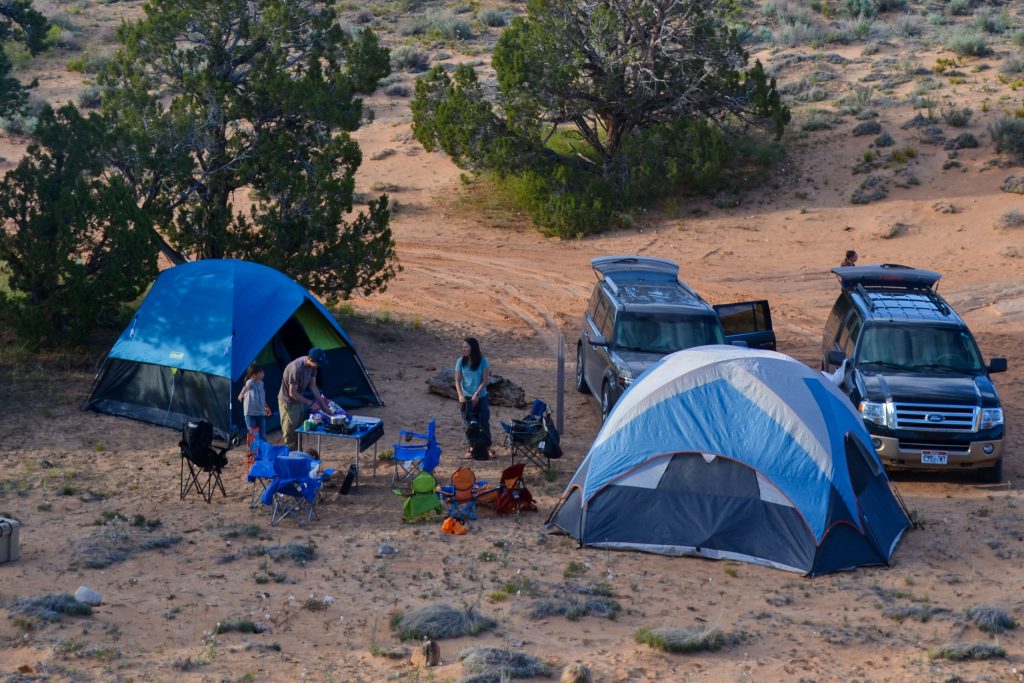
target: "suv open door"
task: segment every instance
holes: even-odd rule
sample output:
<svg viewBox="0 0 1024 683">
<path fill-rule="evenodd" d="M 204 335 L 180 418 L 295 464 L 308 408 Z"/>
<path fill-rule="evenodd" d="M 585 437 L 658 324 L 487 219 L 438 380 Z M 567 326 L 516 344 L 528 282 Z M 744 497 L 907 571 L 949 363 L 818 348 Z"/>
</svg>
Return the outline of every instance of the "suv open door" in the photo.
<svg viewBox="0 0 1024 683">
<path fill-rule="evenodd" d="M 713 307 L 718 314 L 721 322 L 727 343 L 743 342 L 748 348 L 771 350 L 776 350 L 776 339 L 772 326 L 770 308 L 767 300 L 750 301 L 717 305 Z"/>
<path fill-rule="evenodd" d="M 626 281 L 655 281 L 676 282 L 679 272 L 679 266 L 673 262 L 661 258 L 640 256 L 624 256 L 615 256 L 598 257 L 591 259 L 591 265 L 598 275 L 599 279 L 604 278 L 619 283 Z"/>
</svg>

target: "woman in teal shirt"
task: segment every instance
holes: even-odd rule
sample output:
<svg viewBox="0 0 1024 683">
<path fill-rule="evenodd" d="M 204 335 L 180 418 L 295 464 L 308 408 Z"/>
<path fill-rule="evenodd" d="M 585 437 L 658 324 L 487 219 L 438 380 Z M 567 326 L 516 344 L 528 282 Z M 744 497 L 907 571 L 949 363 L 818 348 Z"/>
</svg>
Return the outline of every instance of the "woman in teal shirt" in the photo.
<svg viewBox="0 0 1024 683">
<path fill-rule="evenodd" d="M 486 443 L 480 446 L 489 449 L 492 442 L 489 422 L 490 416 L 486 387 L 490 374 L 488 359 L 481 354 L 478 340 L 473 337 L 465 337 L 462 347 L 462 356 L 458 358 L 455 368 L 455 384 L 460 404 L 460 408 L 464 423 L 468 431 L 471 422 L 476 421 L 482 430 Z M 466 456 L 471 457 L 472 447 Z"/>
</svg>

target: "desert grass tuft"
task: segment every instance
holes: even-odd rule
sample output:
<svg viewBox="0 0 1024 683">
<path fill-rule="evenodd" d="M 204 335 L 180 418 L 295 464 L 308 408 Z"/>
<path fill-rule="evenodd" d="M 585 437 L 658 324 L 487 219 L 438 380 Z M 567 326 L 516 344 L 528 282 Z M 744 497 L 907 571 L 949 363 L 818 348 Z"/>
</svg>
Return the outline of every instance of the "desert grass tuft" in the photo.
<svg viewBox="0 0 1024 683">
<path fill-rule="evenodd" d="M 1016 628 L 1018 624 L 1016 620 L 1009 615 L 1005 610 L 995 606 L 975 606 L 966 611 L 967 615 L 980 630 L 993 635 L 1002 633 L 1007 630 Z"/>
<path fill-rule="evenodd" d="M 88 605 L 77 600 L 70 594 L 64 593 L 62 594 L 51 594 L 15 600 L 6 606 L 12 615 L 16 614 L 26 618 L 55 622 L 60 621 L 62 616 L 91 616 L 92 608 Z"/>
<path fill-rule="evenodd" d="M 219 635 L 231 632 L 248 633 L 258 633 L 262 631 L 257 624 L 250 620 L 246 619 L 218 622 L 213 629 L 214 635 Z"/>
<path fill-rule="evenodd" d="M 716 629 L 699 627 L 687 628 L 657 628 L 653 629 L 644 627 L 637 631 L 634 637 L 637 643 L 645 644 L 662 651 L 674 653 L 690 653 L 706 651 L 716 651 L 735 643 L 741 639 L 737 636 L 730 635 Z"/>
<path fill-rule="evenodd" d="M 471 674 L 501 680 L 526 678 L 549 677 L 552 672 L 551 668 L 543 661 L 537 657 L 529 654 L 495 647 L 479 647 L 464 650 L 459 656 L 464 671 Z"/>
<path fill-rule="evenodd" d="M 416 609 L 405 614 L 397 613 L 392 615 L 391 626 L 397 636 L 402 640 L 428 638 L 436 640 L 477 634 L 495 627 L 497 623 L 492 619 L 480 614 L 471 608 L 467 609 L 457 609 L 444 603 Z"/>
<path fill-rule="evenodd" d="M 1018 163 L 1024 162 L 1024 119 L 1012 117 L 1003 117 L 989 124 L 988 131 L 998 152 L 1004 153 Z"/>
<path fill-rule="evenodd" d="M 1024 213 L 1019 209 L 1015 208 L 1006 212 L 1000 216 L 996 223 L 996 227 L 1010 229 L 1024 227 Z"/>
<path fill-rule="evenodd" d="M 934 615 L 949 611 L 947 609 L 931 605 L 895 605 L 883 609 L 882 615 L 888 618 L 900 622 L 910 619 L 923 623 L 928 622 Z"/>
<path fill-rule="evenodd" d="M 943 645 L 929 653 L 932 659 L 940 659 L 952 661 L 983 660 L 1006 657 L 1005 649 L 997 645 L 986 643 L 974 643 L 952 642 Z"/>
</svg>

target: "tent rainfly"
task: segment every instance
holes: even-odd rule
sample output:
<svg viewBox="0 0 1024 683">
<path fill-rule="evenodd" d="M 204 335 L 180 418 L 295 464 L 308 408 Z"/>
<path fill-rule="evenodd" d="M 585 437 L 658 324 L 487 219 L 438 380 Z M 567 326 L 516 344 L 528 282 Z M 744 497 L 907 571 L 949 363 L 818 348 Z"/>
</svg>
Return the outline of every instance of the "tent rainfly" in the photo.
<svg viewBox="0 0 1024 683">
<path fill-rule="evenodd" d="M 909 520 L 896 499 L 861 418 L 843 394 L 819 373 L 783 354 L 728 346 L 706 346 L 670 354 L 642 375 L 619 400 L 550 517 L 547 524 L 561 529 L 586 546 L 639 550 L 668 555 L 740 560 L 811 575 L 863 566 L 887 564 Z"/>
<path fill-rule="evenodd" d="M 111 348 L 96 377 L 84 408 L 179 430 L 188 419 L 203 419 L 211 422 L 218 437 L 225 440 L 244 432 L 242 405 L 236 400 L 248 366 L 254 362 L 264 367 L 267 402 L 275 413 L 268 421 L 268 430 L 279 426 L 276 398 L 285 364 L 316 346 L 325 350 L 329 364 L 318 371 L 318 387 L 345 408 L 383 404 L 350 339 L 326 308 L 298 283 L 270 267 L 238 260 L 202 260 L 167 269 L 160 274 L 132 320 Z"/>
</svg>

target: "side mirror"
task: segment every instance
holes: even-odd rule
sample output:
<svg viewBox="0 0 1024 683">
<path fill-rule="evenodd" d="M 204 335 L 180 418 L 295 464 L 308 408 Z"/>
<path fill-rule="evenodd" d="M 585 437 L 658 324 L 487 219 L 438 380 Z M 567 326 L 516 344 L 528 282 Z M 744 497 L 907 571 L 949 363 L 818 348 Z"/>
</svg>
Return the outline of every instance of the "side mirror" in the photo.
<svg viewBox="0 0 1024 683">
<path fill-rule="evenodd" d="M 830 366 L 838 366 L 842 364 L 846 359 L 845 355 L 841 351 L 837 351 L 833 350 L 828 352 L 827 357 L 827 361 Z"/>
<path fill-rule="evenodd" d="M 999 373 L 1006 372 L 1008 367 L 1007 358 L 992 358 L 987 368 L 989 373 Z"/>
<path fill-rule="evenodd" d="M 608 341 L 600 334 L 595 334 L 590 337 L 588 341 L 592 346 L 601 347 L 608 347 Z"/>
</svg>

